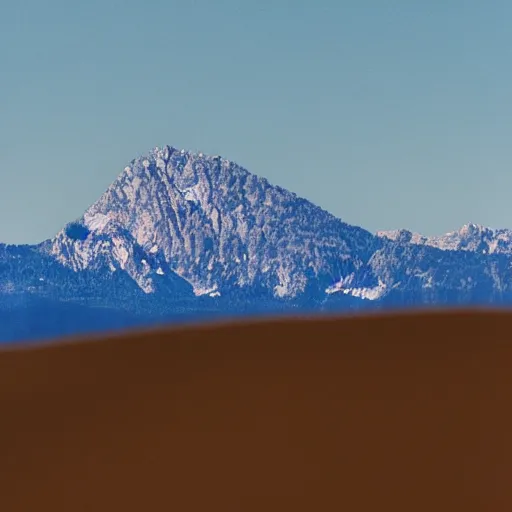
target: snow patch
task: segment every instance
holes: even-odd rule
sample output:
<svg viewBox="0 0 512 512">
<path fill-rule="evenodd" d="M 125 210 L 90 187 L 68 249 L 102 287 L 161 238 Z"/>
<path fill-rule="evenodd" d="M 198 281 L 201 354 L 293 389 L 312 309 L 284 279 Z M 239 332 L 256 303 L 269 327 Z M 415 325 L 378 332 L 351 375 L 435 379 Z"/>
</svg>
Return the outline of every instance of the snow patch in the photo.
<svg viewBox="0 0 512 512">
<path fill-rule="evenodd" d="M 349 294 L 355 297 L 370 300 L 377 300 L 385 294 L 387 286 L 379 279 L 379 283 L 378 286 L 371 288 L 347 288 L 343 290 L 343 294 Z"/>
<path fill-rule="evenodd" d="M 370 288 L 366 287 L 350 287 L 350 285 L 353 281 L 355 277 L 354 273 L 340 280 L 329 287 L 324 291 L 328 294 L 331 294 L 340 292 L 347 295 L 369 300 L 375 300 L 380 298 L 386 291 L 386 286 L 379 278 L 379 282 L 378 286 Z"/>
<path fill-rule="evenodd" d="M 110 220 L 110 218 L 108 215 L 99 213 L 92 215 L 85 213 L 84 218 L 85 224 L 89 230 L 94 231 L 102 231 L 107 225 Z"/>
<path fill-rule="evenodd" d="M 206 295 L 206 294 L 210 295 L 213 293 L 217 292 L 217 285 L 214 286 L 210 288 L 208 288 L 194 287 L 194 292 L 195 296 L 199 296 Z"/>
<path fill-rule="evenodd" d="M 196 203 L 200 203 L 201 201 L 199 186 L 200 185 L 194 185 L 196 186 L 189 187 L 180 191 L 183 196 L 185 200 L 190 201 Z"/>
<path fill-rule="evenodd" d="M 325 293 L 330 294 L 331 294 L 344 291 L 343 292 L 345 293 L 345 289 L 349 289 L 348 288 L 353 281 L 355 277 L 354 273 L 352 273 L 347 276 L 343 278 L 336 282 L 325 290 Z"/>
</svg>

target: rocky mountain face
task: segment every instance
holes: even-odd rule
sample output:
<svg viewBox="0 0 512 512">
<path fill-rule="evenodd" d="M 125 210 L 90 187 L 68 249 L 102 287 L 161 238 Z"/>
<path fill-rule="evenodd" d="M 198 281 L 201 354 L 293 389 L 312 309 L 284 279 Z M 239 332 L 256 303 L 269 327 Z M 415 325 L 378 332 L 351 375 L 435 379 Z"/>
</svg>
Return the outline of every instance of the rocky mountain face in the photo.
<svg viewBox="0 0 512 512">
<path fill-rule="evenodd" d="M 52 239 L 35 246 L 0 246 L 0 340 L 41 337 L 171 321 L 189 321 L 226 316 L 290 312 L 341 311 L 432 304 L 504 304 L 512 300 L 510 270 L 512 259 L 511 231 L 492 230 L 471 224 L 441 237 L 425 237 L 403 230 L 373 234 L 361 228 L 347 224 L 322 209 L 220 157 L 189 153 L 166 145 L 132 161 L 103 195 L 78 219 L 67 225 Z"/>
<path fill-rule="evenodd" d="M 380 240 L 365 230 L 347 225 L 325 211 L 281 188 L 272 186 L 265 179 L 256 177 L 232 162 L 220 158 L 193 154 L 168 147 L 156 149 L 146 156 L 133 161 L 98 201 L 88 209 L 78 223 L 84 233 L 84 237 L 71 237 L 65 228 L 52 242 L 49 253 L 65 265 L 76 270 L 108 265 L 112 270 L 120 268 L 126 271 L 146 293 L 154 292 L 154 276 L 174 272 L 191 284 L 195 295 L 219 296 L 236 288 L 259 288 L 272 297 L 291 298 L 303 294 L 314 279 L 330 284 L 352 274 L 361 282 L 366 282 L 364 264 L 381 244 Z"/>
</svg>

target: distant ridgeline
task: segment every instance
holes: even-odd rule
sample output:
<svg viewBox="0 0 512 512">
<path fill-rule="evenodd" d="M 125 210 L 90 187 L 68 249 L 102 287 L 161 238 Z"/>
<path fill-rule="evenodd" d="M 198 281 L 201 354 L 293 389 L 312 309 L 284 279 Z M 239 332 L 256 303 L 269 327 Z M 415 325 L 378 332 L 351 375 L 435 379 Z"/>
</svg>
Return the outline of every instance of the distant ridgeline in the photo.
<svg viewBox="0 0 512 512">
<path fill-rule="evenodd" d="M 402 230 L 374 234 L 346 223 L 304 199 L 220 157 L 192 153 L 166 146 L 132 161 L 106 191 L 80 218 L 68 224 L 53 238 L 35 246 L 0 246 L 0 341 L 43 338 L 167 322 L 192 322 L 226 317 L 337 312 L 443 305 L 505 305 L 512 302 L 510 269 L 512 261 L 512 231 L 493 230 L 470 224 L 455 232 L 439 237 L 425 237 Z"/>
</svg>

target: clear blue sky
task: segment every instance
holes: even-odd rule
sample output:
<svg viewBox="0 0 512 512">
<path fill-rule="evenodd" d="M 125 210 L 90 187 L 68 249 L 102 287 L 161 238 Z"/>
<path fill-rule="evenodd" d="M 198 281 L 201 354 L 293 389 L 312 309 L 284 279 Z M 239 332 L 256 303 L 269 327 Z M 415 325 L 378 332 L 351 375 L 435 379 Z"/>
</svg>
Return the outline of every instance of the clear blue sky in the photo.
<svg viewBox="0 0 512 512">
<path fill-rule="evenodd" d="M 470 221 L 496 227 L 512 227 L 512 5 L 511 1 L 431 0 L 324 0 L 296 1 L 103 0 L 3 0 L 0 7 L 0 241 L 14 243 L 35 242 L 51 236 L 67 222 L 81 215 L 133 158 L 161 144 L 219 154 L 315 202 L 345 220 L 372 230 L 403 227 L 429 234 L 443 233 Z"/>
</svg>

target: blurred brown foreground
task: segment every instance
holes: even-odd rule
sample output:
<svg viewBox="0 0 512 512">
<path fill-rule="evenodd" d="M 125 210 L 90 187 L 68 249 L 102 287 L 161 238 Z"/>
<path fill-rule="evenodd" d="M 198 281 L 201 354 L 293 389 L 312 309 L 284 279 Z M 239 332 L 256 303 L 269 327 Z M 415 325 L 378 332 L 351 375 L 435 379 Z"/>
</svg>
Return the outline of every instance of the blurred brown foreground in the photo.
<svg viewBox="0 0 512 512">
<path fill-rule="evenodd" d="M 0 511 L 5 512 L 128 512 L 132 511 L 221 512 L 332 512 L 512 511 L 512 314 L 487 312 L 455 313 L 253 323 L 152 332 L 0 351 Z"/>
</svg>

